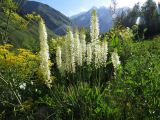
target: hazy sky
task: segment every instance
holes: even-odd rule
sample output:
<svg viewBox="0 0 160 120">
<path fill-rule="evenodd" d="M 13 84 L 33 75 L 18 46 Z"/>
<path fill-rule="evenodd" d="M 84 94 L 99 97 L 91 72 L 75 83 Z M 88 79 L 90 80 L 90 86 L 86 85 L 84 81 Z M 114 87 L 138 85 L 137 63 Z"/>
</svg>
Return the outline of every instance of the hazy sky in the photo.
<svg viewBox="0 0 160 120">
<path fill-rule="evenodd" d="M 97 7 L 104 6 L 110 6 L 110 4 L 111 0 L 35 0 L 33 1 L 37 1 L 47 4 L 52 7 L 56 9 L 61 12 L 67 16 L 71 16 L 81 12 L 86 11 L 93 7 L 93 6 Z M 142 5 L 146 0 L 117 0 L 118 2 L 118 7 L 122 7 L 126 6 L 133 7 L 134 4 L 138 2 L 141 2 Z"/>
</svg>

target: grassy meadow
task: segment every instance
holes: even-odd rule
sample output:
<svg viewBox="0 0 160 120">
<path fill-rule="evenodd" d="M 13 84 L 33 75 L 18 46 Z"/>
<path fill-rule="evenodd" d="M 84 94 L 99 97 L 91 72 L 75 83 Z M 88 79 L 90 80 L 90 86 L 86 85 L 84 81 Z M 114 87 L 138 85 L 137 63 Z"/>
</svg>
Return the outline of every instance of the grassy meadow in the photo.
<svg viewBox="0 0 160 120">
<path fill-rule="evenodd" d="M 0 120 L 159 120 L 160 118 L 160 33 L 148 37 L 148 32 L 140 30 L 140 27 L 139 23 L 130 28 L 117 23 L 108 32 L 101 34 L 99 31 L 99 24 L 96 10 L 93 10 L 89 30 L 82 28 L 73 28 L 70 26 L 67 27 L 66 34 L 62 36 L 55 35 L 52 31 L 47 28 L 43 19 L 39 16 L 20 16 L 15 11 L 7 28 L 6 27 L 7 12 L 2 12 L 0 8 L 0 92 Z M 19 24 L 21 20 L 24 24 Z M 7 6 L 5 11 L 8 11 Z M 135 27 L 139 29 L 134 29 Z"/>
</svg>

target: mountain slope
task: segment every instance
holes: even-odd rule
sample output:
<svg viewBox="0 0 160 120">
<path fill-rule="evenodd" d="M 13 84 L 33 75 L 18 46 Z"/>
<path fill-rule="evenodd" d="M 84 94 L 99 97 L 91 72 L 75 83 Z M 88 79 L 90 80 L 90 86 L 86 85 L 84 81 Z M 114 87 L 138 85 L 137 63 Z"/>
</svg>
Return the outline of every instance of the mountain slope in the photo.
<svg viewBox="0 0 160 120">
<path fill-rule="evenodd" d="M 9 22 L 8 35 L 7 33 L 8 39 L 8 43 L 12 44 L 16 48 L 24 48 L 29 49 L 33 51 L 37 52 L 39 48 L 39 34 L 38 29 L 39 27 L 37 23 L 36 22 L 32 23 L 34 22 L 29 23 L 28 27 L 24 29 L 20 29 L 19 25 L 18 25 L 13 22 L 12 23 L 12 18 Z M 1 11 L 0 14 L 0 32 L 4 33 L 2 32 L 5 30 L 6 24 L 7 16 L 5 16 Z M 48 39 L 52 38 L 50 37 L 54 37 L 56 36 L 51 30 L 47 29 L 48 33 Z M 0 44 L 2 44 L 2 40 L 0 37 Z M 20 17 L 25 20 L 25 19 L 20 16 L 18 17 Z M 0 36 L 1 38 L 1 34 Z"/>
<path fill-rule="evenodd" d="M 20 5 L 17 12 L 18 12 L 18 16 L 23 19 L 28 23 L 24 16 L 26 14 L 32 13 L 34 12 L 37 14 L 41 15 L 45 22 L 47 27 L 48 37 L 49 35 L 48 39 L 49 39 L 56 36 L 56 34 L 60 35 L 65 34 L 66 29 L 66 25 L 70 25 L 71 23 L 69 19 L 64 15 L 58 11 L 52 8 L 47 5 L 37 2 L 25 0 L 23 0 Z M 21 24 L 16 25 L 16 24 L 12 22 L 12 18 L 9 22 L 9 26 L 8 33 L 9 43 L 13 45 L 17 48 L 24 48 L 29 49 L 33 51 L 38 51 L 39 47 L 39 39 L 38 26 L 37 22 L 32 22 L 28 25 L 27 29 L 20 30 L 18 26 Z M 1 38 L 1 31 L 4 31 L 6 26 L 6 24 L 7 16 L 4 15 L 2 11 L 0 11 L 0 36 Z M 16 2 L 22 1 L 20 0 L 13 0 Z M 2 39 L 0 38 L 0 44 L 2 43 Z"/>
<path fill-rule="evenodd" d="M 112 19 L 111 14 L 109 8 L 102 7 L 98 8 L 94 7 L 89 10 L 89 11 L 81 13 L 77 15 L 73 16 L 70 18 L 73 23 L 74 26 L 89 28 L 90 24 L 91 16 L 93 8 L 94 9 L 98 10 L 97 11 L 97 14 L 99 19 L 100 31 L 102 33 L 108 31 L 112 25 Z"/>
<path fill-rule="evenodd" d="M 35 13 L 40 15 L 44 20 L 46 24 L 46 25 L 49 29 L 53 31 L 57 34 L 60 35 L 65 34 L 65 30 L 66 26 L 71 24 L 71 23 L 68 17 L 67 17 L 58 11 L 45 4 L 33 1 L 25 1 L 21 6 L 20 14 L 27 14 L 35 12 Z"/>
</svg>

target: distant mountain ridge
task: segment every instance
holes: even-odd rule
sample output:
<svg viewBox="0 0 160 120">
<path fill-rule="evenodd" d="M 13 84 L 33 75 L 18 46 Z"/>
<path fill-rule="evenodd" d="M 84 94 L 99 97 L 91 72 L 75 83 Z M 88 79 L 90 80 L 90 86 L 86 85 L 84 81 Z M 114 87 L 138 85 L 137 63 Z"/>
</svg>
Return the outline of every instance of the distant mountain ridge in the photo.
<svg viewBox="0 0 160 120">
<path fill-rule="evenodd" d="M 109 8 L 103 7 L 98 8 L 94 7 L 89 10 L 89 11 L 78 14 L 71 17 L 70 18 L 73 24 L 73 26 L 82 27 L 89 28 L 91 19 L 91 17 L 93 9 L 95 9 L 97 12 L 98 18 L 99 18 L 100 32 L 103 33 L 107 31 L 111 28 L 113 23 L 112 22 L 112 16 L 110 12 Z"/>
<path fill-rule="evenodd" d="M 92 8 L 86 12 L 83 12 L 76 15 L 70 17 L 71 22 L 72 20 L 73 27 L 77 27 L 76 26 L 80 28 L 82 27 L 86 27 L 84 28 L 89 29 L 90 25 L 91 17 L 93 9 L 95 9 L 97 11 L 97 15 L 99 19 L 100 32 L 103 33 L 109 31 L 109 29 L 113 26 L 112 15 L 110 10 L 111 9 L 103 6 L 99 8 L 95 7 Z M 126 10 L 130 8 L 125 7 L 123 8 L 119 8 L 116 10 L 118 14 L 119 13 L 123 10 L 122 9 Z"/>
<path fill-rule="evenodd" d="M 21 5 L 20 14 L 27 14 L 35 12 L 35 13 L 40 15 L 44 20 L 46 24 L 47 27 L 54 32 L 59 35 L 61 35 L 65 34 L 66 30 L 66 26 L 71 25 L 71 22 L 69 18 L 62 14 L 62 13 L 47 5 L 39 2 L 34 1 L 30 1 L 26 0 Z"/>
<path fill-rule="evenodd" d="M 64 35 L 66 32 L 66 26 L 78 27 L 79 28 L 84 27 L 87 29 L 89 29 L 90 26 L 91 16 L 93 9 L 95 9 L 97 10 L 97 14 L 99 19 L 100 31 L 102 33 L 109 31 L 109 30 L 113 25 L 112 17 L 111 13 L 110 8 L 103 7 L 103 6 L 99 8 L 95 7 L 93 7 L 89 10 L 87 12 L 83 12 L 73 16 L 69 18 L 70 17 L 67 17 L 60 12 L 49 6 L 45 4 L 38 2 L 26 0 L 24 0 L 22 4 L 21 5 L 20 14 L 26 14 L 35 12 L 35 13 L 40 15 L 44 20 L 46 24 L 47 27 L 51 30 L 58 35 Z M 119 11 L 121 11 L 123 8 L 120 8 L 116 10 Z M 14 1 L 18 1 L 20 0 L 16 0 Z M 124 8 L 126 9 L 128 9 L 129 8 Z"/>
</svg>

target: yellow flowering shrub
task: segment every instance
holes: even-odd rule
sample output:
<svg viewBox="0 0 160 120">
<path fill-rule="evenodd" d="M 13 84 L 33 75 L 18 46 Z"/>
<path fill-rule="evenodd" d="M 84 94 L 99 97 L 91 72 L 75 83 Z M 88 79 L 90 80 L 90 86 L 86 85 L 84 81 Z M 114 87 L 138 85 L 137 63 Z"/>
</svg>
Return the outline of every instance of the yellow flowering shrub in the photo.
<svg viewBox="0 0 160 120">
<path fill-rule="evenodd" d="M 13 50 L 13 46 L 8 44 L 4 45 L 0 45 L 0 74 L 7 80 L 15 80 L 20 82 L 22 81 L 29 80 L 37 70 L 38 69 L 39 61 L 37 55 L 34 54 L 30 51 L 25 49 L 21 49 Z"/>
</svg>

